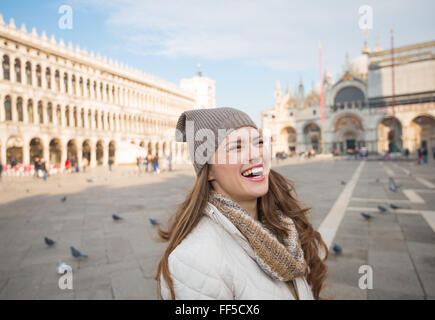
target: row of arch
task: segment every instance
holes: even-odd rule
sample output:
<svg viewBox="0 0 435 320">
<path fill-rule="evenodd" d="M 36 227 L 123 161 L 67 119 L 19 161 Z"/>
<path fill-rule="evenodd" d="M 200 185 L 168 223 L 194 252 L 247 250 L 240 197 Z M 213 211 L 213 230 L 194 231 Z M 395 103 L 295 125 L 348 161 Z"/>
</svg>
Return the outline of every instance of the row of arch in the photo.
<svg viewBox="0 0 435 320">
<path fill-rule="evenodd" d="M 152 110 L 161 110 L 168 111 L 180 104 L 192 103 L 189 101 L 182 101 L 180 97 L 167 93 L 161 92 L 157 89 L 150 88 L 147 90 L 156 91 L 155 93 L 147 93 L 113 84 L 99 80 L 97 81 L 83 75 L 78 76 L 71 72 L 61 70 L 48 66 L 44 67 L 39 63 L 33 63 L 28 60 L 22 65 L 21 58 L 11 59 L 7 53 L 2 56 L 2 79 L 30 86 L 54 91 L 79 97 L 86 97 L 98 101 L 109 102 L 115 104 L 127 106 L 150 106 Z"/>
<path fill-rule="evenodd" d="M 423 146 L 430 150 L 435 146 L 435 116 L 426 115 L 416 115 L 408 125 L 407 123 L 408 130 L 406 136 L 403 131 L 402 123 L 398 118 L 394 118 L 390 116 L 385 117 L 377 124 L 377 152 L 385 151 L 394 152 L 398 152 L 407 147 L 411 152 Z M 348 113 L 341 116 L 333 123 L 333 139 L 329 143 L 332 149 L 344 152 L 351 150 L 359 149 L 366 146 L 365 128 L 362 121 L 357 115 Z M 290 126 L 285 127 L 281 130 L 278 143 L 283 146 L 286 152 L 294 152 L 298 145 L 306 149 L 312 149 L 320 151 L 321 138 L 321 128 L 315 123 L 308 123 L 302 129 L 303 138 L 298 141 L 298 137 L 296 129 Z M 406 139 L 408 143 L 404 143 Z"/>
<path fill-rule="evenodd" d="M 142 115 L 112 112 L 106 112 L 97 110 L 97 109 L 56 104 L 56 105 L 51 102 L 44 102 L 40 100 L 35 104 L 32 98 L 25 101 L 21 96 L 16 97 L 14 102 L 11 95 L 6 95 L 3 100 L 3 111 L 0 115 L 0 121 L 10 121 L 21 122 L 29 124 L 37 124 L 56 125 L 65 127 L 69 127 L 106 130 L 133 133 L 155 134 L 164 132 L 175 127 L 175 122 L 171 120 L 166 120 L 148 119 Z"/>
<path fill-rule="evenodd" d="M 13 163 L 26 165 L 31 163 L 37 157 L 43 159 L 50 165 L 64 165 L 65 161 L 68 160 L 73 163 L 78 162 L 79 166 L 84 165 L 85 159 L 88 165 L 93 166 L 98 166 L 107 165 L 111 159 L 113 164 L 117 164 L 117 148 L 118 144 L 116 140 L 106 141 L 102 139 L 95 140 L 93 139 L 81 139 L 72 138 L 64 140 L 56 137 L 45 140 L 39 137 L 33 137 L 26 141 L 21 136 L 15 135 L 10 135 L 3 147 L 0 140 L 0 149 L 5 157 L 4 161 L 9 164 Z M 174 153 L 173 158 L 185 158 L 187 150 L 184 144 L 176 144 L 170 141 L 148 141 L 150 142 L 140 141 L 138 145 L 147 150 L 147 155 L 156 155 L 165 156 Z M 132 144 L 136 144 L 136 141 L 131 141 Z M 0 153 L 0 161 L 2 158 Z"/>
</svg>

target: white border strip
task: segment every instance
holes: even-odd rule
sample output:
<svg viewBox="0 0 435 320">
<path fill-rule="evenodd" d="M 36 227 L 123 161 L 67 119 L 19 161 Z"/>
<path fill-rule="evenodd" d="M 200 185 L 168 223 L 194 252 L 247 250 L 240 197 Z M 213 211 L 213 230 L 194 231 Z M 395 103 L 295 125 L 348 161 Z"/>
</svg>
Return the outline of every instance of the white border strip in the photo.
<svg viewBox="0 0 435 320">
<path fill-rule="evenodd" d="M 425 203 L 425 200 L 418 195 L 415 190 L 411 189 L 404 189 L 403 192 L 405 195 L 411 202 L 416 203 Z"/>
<path fill-rule="evenodd" d="M 419 181 L 419 182 L 427 187 L 432 189 L 435 188 L 435 185 L 429 181 L 421 177 L 415 177 L 416 180 Z"/>
<path fill-rule="evenodd" d="M 322 222 L 317 231 L 321 234 L 323 240 L 329 249 L 330 248 L 339 226 L 345 214 L 354 189 L 361 174 L 363 168 L 365 164 L 365 160 L 361 162 L 352 176 L 337 199 L 327 215 Z"/>
</svg>

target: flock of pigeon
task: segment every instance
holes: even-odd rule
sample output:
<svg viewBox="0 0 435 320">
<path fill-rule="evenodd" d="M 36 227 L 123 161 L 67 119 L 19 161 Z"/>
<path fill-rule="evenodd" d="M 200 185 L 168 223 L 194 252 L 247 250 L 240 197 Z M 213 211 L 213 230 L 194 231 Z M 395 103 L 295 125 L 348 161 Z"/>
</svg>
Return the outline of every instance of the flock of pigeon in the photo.
<svg viewBox="0 0 435 320">
<path fill-rule="evenodd" d="M 88 258 L 89 257 L 85 254 L 84 254 L 72 246 L 70 247 L 71 253 L 71 254 L 74 258 L 79 260 Z M 44 237 L 44 241 L 47 246 L 47 247 L 51 248 L 52 247 L 56 244 L 56 241 L 47 237 Z M 66 266 L 66 264 L 61 261 L 58 261 L 57 265 L 57 269 L 59 274 L 63 274 L 64 266 Z M 112 214 L 112 218 L 115 222 L 123 220 L 123 218 L 116 214 Z M 156 226 L 160 224 L 158 220 L 150 218 L 149 221 L 152 226 Z M 65 202 L 67 201 L 67 197 L 65 196 L 61 198 L 61 202 Z"/>
<path fill-rule="evenodd" d="M 389 177 L 389 190 L 396 193 L 398 188 L 394 180 L 392 177 Z M 335 243 L 332 248 L 335 255 L 339 255 L 341 254 L 343 250 L 341 246 L 336 243 Z M 361 212 L 360 214 L 365 220 L 369 221 L 374 217 L 370 214 L 365 212 Z M 388 211 L 388 209 L 381 205 L 378 205 L 377 208 L 380 213 L 384 213 Z M 391 202 L 390 207 L 390 208 L 394 210 L 400 209 L 403 207 L 400 207 L 392 203 Z M 347 183 L 345 181 L 341 181 L 341 184 L 344 185 Z M 376 183 L 380 182 L 379 178 L 376 178 Z"/>
</svg>

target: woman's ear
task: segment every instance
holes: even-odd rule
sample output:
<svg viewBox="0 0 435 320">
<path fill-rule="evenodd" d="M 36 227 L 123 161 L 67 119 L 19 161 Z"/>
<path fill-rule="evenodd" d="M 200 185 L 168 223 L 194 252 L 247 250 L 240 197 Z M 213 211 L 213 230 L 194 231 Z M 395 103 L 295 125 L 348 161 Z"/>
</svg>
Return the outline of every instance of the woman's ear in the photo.
<svg viewBox="0 0 435 320">
<path fill-rule="evenodd" d="M 214 180 L 215 180 L 213 166 L 210 166 L 210 168 L 208 174 L 207 180 L 210 182 Z"/>
</svg>

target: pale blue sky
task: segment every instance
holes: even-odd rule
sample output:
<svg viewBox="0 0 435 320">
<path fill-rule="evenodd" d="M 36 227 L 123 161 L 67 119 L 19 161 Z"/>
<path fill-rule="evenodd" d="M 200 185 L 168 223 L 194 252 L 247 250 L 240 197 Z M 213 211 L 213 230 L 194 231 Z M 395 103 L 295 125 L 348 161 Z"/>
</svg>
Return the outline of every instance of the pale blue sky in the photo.
<svg viewBox="0 0 435 320">
<path fill-rule="evenodd" d="M 233 106 L 248 112 L 258 123 L 260 110 L 273 107 L 273 93 L 276 81 L 280 80 L 284 89 L 289 83 L 293 91 L 302 77 L 307 90 L 319 81 L 318 40 L 323 42 L 324 64 L 335 78 L 345 61 L 345 55 L 348 51 L 351 59 L 360 54 L 363 44 L 362 32 L 358 24 L 360 17 L 358 10 L 361 5 L 370 5 L 373 9 L 373 27 L 368 37 L 368 46 L 374 48 L 377 34 L 382 48 L 390 48 L 390 28 L 395 29 L 395 42 L 397 46 L 435 40 L 435 1 L 421 0 L 405 1 L 395 0 L 359 1 L 350 0 L 310 1 L 271 0 L 227 0 L 223 1 L 193 0 L 62 0 L 0 0 L 0 11 L 8 24 L 10 18 L 14 18 L 17 26 L 25 23 L 28 30 L 36 26 L 39 35 L 43 30 L 73 44 L 129 64 L 146 72 L 178 84 L 181 77 L 193 77 L 198 63 L 202 65 L 203 74 L 216 80 L 216 106 Z M 73 30 L 63 30 L 58 27 L 59 14 L 57 9 L 64 4 L 70 5 L 73 10 Z"/>
</svg>

